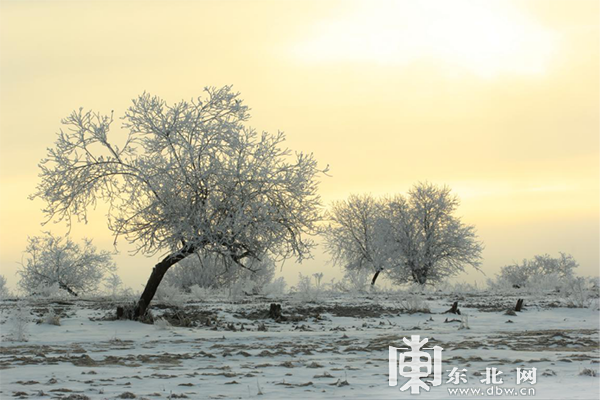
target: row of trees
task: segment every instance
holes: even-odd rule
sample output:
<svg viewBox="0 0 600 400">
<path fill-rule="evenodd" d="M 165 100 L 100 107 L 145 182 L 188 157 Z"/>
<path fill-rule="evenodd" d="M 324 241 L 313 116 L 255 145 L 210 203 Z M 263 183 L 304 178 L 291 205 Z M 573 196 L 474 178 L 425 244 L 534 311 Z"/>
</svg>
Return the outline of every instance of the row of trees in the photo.
<svg viewBox="0 0 600 400">
<path fill-rule="evenodd" d="M 454 214 L 459 202 L 448 187 L 441 187 L 426 183 L 419 183 L 410 190 L 407 196 L 397 195 L 391 197 L 375 198 L 369 195 L 351 195 L 348 200 L 335 202 L 324 217 L 330 224 L 321 231 L 325 234 L 327 248 L 334 262 L 351 271 L 373 270 L 372 286 L 383 271 L 394 281 L 400 283 L 413 282 L 421 285 L 438 282 L 461 271 L 468 265 L 478 269 L 480 265 L 482 246 L 477 240 L 474 227 L 464 224 Z M 68 238 L 55 237 L 48 232 L 44 236 L 30 238 L 25 252 L 26 258 L 19 273 L 21 277 L 20 286 L 31 294 L 42 286 L 55 284 L 72 294 L 95 290 L 104 275 L 115 270 L 110 254 L 104 251 L 98 252 L 87 238 L 81 247 Z M 243 279 L 259 282 L 272 280 L 276 263 L 267 252 L 261 259 L 250 257 L 243 266 L 228 254 L 206 251 L 196 251 L 193 257 L 181 258 L 178 266 L 164 276 L 168 283 L 186 290 L 195 285 L 216 288 Z"/>
<path fill-rule="evenodd" d="M 478 269 L 481 261 L 482 243 L 478 241 L 474 227 L 463 223 L 454 213 L 460 202 L 447 186 L 442 187 L 427 183 L 418 183 L 410 190 L 407 196 L 397 195 L 390 197 L 375 198 L 369 195 L 352 195 L 347 200 L 334 203 L 329 213 L 331 223 L 325 231 L 328 249 L 334 261 L 348 269 L 371 269 L 374 274 L 372 281 L 373 286 L 381 272 L 386 271 L 390 278 L 399 283 L 414 282 L 422 285 L 427 283 L 438 282 L 463 270 L 466 265 Z"/>
<path fill-rule="evenodd" d="M 260 133 L 248 126 L 249 110 L 230 86 L 206 89 L 203 97 L 170 105 L 158 97 L 145 93 L 134 100 L 121 119 L 121 128 L 116 138 L 111 134 L 115 117 L 80 109 L 65 118 L 55 144 L 41 163 L 41 180 L 33 197 L 44 201 L 47 220 L 71 222 L 72 217 L 86 222 L 88 209 L 100 201 L 109 204 L 107 222 L 116 240 L 123 237 L 145 255 L 164 254 L 162 260 L 154 266 L 134 313 L 134 319 L 143 316 L 164 276 L 172 266 L 191 257 L 220 263 L 226 271 L 241 269 L 252 271 L 286 258 L 301 260 L 309 256 L 314 243 L 311 237 L 318 233 L 322 206 L 317 190 L 320 176 L 328 169 L 319 168 L 312 154 L 293 152 L 284 147 L 285 134 Z M 478 268 L 482 246 L 477 240 L 474 227 L 463 224 L 453 215 L 459 202 L 449 189 L 425 183 L 416 185 L 408 195 L 377 199 L 367 196 L 353 196 L 345 202 L 336 203 L 328 214 L 332 224 L 326 229 L 327 245 L 336 262 L 350 269 L 371 268 L 374 273 L 373 284 L 383 270 L 398 282 L 413 281 L 422 284 L 438 280 L 462 270 L 466 264 Z"/>
</svg>

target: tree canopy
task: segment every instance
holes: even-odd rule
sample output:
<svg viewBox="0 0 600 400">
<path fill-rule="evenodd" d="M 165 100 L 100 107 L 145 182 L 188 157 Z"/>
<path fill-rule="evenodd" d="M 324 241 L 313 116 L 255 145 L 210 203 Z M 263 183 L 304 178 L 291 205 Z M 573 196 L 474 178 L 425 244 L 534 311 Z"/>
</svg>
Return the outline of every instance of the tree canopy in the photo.
<svg viewBox="0 0 600 400">
<path fill-rule="evenodd" d="M 86 221 L 88 208 L 100 201 L 109 203 L 108 224 L 116 239 L 123 236 L 145 254 L 166 253 L 167 257 L 157 265 L 142 297 L 141 312 L 145 310 L 164 274 L 170 266 L 193 253 L 215 253 L 229 257 L 235 263 L 245 268 L 244 259 L 259 259 L 269 252 L 275 259 L 293 257 L 301 260 L 308 256 L 314 243 L 308 237 L 316 231 L 316 223 L 320 218 L 320 199 L 317 193 L 319 169 L 312 154 L 294 153 L 282 146 L 286 136 L 280 131 L 276 134 L 260 133 L 246 125 L 249 118 L 249 109 L 229 86 L 221 88 L 206 88 L 204 97 L 169 105 L 158 97 L 145 93 L 135 99 L 122 118 L 121 139 L 109 136 L 114 121 L 113 114 L 105 115 L 79 109 L 62 121 L 66 128 L 59 132 L 55 147 L 49 149 L 47 158 L 41 162 L 41 181 L 34 196 L 46 201 L 45 215 L 50 219 L 71 221 L 72 217 Z"/>
</svg>

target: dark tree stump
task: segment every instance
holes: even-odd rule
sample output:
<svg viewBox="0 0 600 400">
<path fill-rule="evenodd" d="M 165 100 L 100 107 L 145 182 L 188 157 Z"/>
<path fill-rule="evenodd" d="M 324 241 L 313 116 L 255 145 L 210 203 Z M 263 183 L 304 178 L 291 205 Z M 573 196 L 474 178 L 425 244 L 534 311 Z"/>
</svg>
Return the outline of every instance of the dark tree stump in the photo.
<svg viewBox="0 0 600 400">
<path fill-rule="evenodd" d="M 284 318 L 281 313 L 281 304 L 271 303 L 270 306 L 269 315 L 268 313 L 269 318 L 270 318 L 276 321 L 284 320 Z"/>
<path fill-rule="evenodd" d="M 514 310 L 515 312 L 519 312 L 522 311 L 522 310 L 524 299 L 518 299 Z"/>
<path fill-rule="evenodd" d="M 118 306 L 116 312 L 117 319 L 123 319 L 124 317 L 124 307 L 120 306 Z"/>
<path fill-rule="evenodd" d="M 461 313 L 459 309 L 458 308 L 458 301 L 455 301 L 452 305 L 452 307 L 448 310 L 442 313 L 444 314 L 448 313 L 452 313 L 457 315 L 461 315 Z"/>
</svg>

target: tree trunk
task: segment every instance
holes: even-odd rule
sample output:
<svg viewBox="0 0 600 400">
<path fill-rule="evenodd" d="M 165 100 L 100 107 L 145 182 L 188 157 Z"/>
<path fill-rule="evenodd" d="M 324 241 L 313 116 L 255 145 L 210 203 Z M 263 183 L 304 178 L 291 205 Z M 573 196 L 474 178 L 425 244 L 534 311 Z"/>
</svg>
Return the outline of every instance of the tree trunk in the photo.
<svg viewBox="0 0 600 400">
<path fill-rule="evenodd" d="M 181 251 L 171 254 L 155 265 L 143 292 L 133 313 L 133 319 L 137 320 L 144 316 L 150 303 L 155 295 L 159 285 L 168 269 L 175 264 L 195 252 L 193 248 L 183 249 Z"/>
<path fill-rule="evenodd" d="M 281 308 L 281 304 L 271 303 L 270 306 L 269 314 L 269 318 L 270 318 L 276 321 L 279 321 L 285 318 L 282 315 Z"/>
<path fill-rule="evenodd" d="M 78 297 L 78 294 L 72 290 L 72 289 L 62 282 L 59 281 L 59 287 L 67 291 L 67 292 L 75 297 Z"/>
<path fill-rule="evenodd" d="M 371 286 L 374 286 L 376 281 L 378 277 L 381 272 L 381 270 L 378 270 L 374 275 L 372 279 Z"/>
<path fill-rule="evenodd" d="M 524 299 L 518 299 L 517 303 L 516 304 L 515 309 L 514 311 L 518 312 L 522 311 L 522 310 Z"/>
<path fill-rule="evenodd" d="M 448 310 L 444 312 L 443 313 L 443 314 L 447 313 L 451 313 L 459 315 L 461 315 L 461 313 L 459 309 L 458 308 L 458 301 L 455 301 L 452 305 L 452 307 Z"/>
</svg>

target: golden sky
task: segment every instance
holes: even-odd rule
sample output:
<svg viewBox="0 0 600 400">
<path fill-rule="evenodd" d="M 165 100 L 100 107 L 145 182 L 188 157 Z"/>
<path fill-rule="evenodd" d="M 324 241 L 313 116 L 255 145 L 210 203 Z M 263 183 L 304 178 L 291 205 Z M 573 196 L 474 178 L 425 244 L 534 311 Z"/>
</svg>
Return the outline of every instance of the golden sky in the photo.
<svg viewBox="0 0 600 400">
<path fill-rule="evenodd" d="M 233 84 L 252 109 L 251 125 L 262 131 L 286 131 L 290 148 L 312 152 L 323 165 L 329 164 L 331 177 L 322 179 L 321 192 L 325 202 L 364 192 L 375 194 L 403 192 L 420 179 L 451 186 L 463 201 L 459 211 L 464 221 L 476 225 L 485 245 L 483 270 L 492 277 L 502 265 L 544 253 L 570 252 L 579 262 L 581 275 L 598 275 L 599 259 L 599 1 L 576 0 L 462 1 L 249 1 L 1 1 L 0 6 L 0 270 L 13 287 L 17 281 L 15 274 L 28 235 L 37 235 L 43 230 L 65 233 L 65 224 L 40 226 L 42 202 L 27 200 L 37 184 L 38 163 L 60 127 L 60 119 L 81 106 L 103 112 L 122 113 L 132 99 L 145 90 L 171 101 L 200 96 L 203 87 Z M 137 289 L 145 282 L 156 259 L 127 255 L 128 246 L 122 241 L 116 261 L 124 281 Z M 112 238 L 100 207 L 87 226 L 75 226 L 71 234 L 76 238 L 88 235 L 100 248 L 111 249 Z M 300 266 L 287 262 L 281 273 L 292 283 L 300 271 L 306 274 L 323 269 L 326 280 L 339 275 L 319 249 L 313 259 Z M 460 279 L 484 281 L 483 274 L 471 274 Z"/>
</svg>

